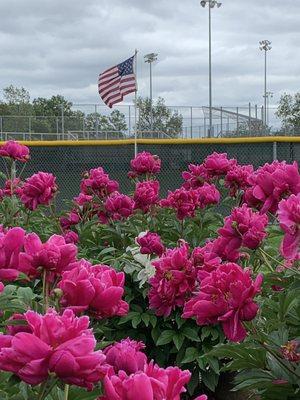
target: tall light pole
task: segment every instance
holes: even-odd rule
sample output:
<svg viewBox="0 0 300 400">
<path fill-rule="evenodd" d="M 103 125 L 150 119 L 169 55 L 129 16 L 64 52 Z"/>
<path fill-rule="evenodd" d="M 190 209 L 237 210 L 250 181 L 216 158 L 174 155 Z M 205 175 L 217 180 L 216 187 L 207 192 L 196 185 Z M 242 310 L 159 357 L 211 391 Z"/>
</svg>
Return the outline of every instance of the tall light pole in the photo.
<svg viewBox="0 0 300 400">
<path fill-rule="evenodd" d="M 269 91 L 267 93 L 266 91 L 267 101 L 266 117 L 266 126 L 270 125 L 269 124 L 269 106 L 270 98 L 273 98 L 274 93 Z"/>
<path fill-rule="evenodd" d="M 144 56 L 145 62 L 145 63 L 149 63 L 150 71 L 150 126 L 151 134 L 153 131 L 153 113 L 152 104 L 153 100 L 152 83 L 152 63 L 156 61 L 157 61 L 158 54 L 154 53 L 151 53 Z"/>
<path fill-rule="evenodd" d="M 264 51 L 265 64 L 264 83 L 264 122 L 264 126 L 268 125 L 267 124 L 267 52 L 271 50 L 272 49 L 271 42 L 268 40 L 264 40 L 259 42 L 260 46 L 261 47 L 259 47 L 261 51 Z"/>
<path fill-rule="evenodd" d="M 218 2 L 215 0 L 201 0 L 200 4 L 204 9 L 208 4 L 209 16 L 209 126 L 208 137 L 211 137 L 213 127 L 212 116 L 212 44 L 212 40 L 211 35 L 212 37 L 211 20 L 211 9 L 215 7 L 220 8 L 222 4 L 222 3 Z"/>
</svg>

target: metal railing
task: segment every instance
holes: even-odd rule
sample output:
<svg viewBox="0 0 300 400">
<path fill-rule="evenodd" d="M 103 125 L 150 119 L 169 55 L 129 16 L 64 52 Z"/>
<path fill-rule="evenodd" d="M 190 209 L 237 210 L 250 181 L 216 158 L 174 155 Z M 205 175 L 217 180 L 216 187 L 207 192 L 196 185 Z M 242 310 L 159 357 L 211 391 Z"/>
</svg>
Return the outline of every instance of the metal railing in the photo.
<svg viewBox="0 0 300 400">
<path fill-rule="evenodd" d="M 12 138 L 19 140 L 86 140 L 99 139 L 103 140 L 124 139 L 133 137 L 137 126 L 137 137 L 142 138 L 164 139 L 177 137 L 182 138 L 204 138 L 209 136 L 209 107 L 175 106 L 167 106 L 172 115 L 180 116 L 180 127 L 174 132 L 169 128 L 163 129 L 154 127 L 152 131 L 148 128 L 141 129 L 139 125 L 139 117 L 135 120 L 134 105 L 120 105 L 114 108 L 121 112 L 121 127 L 113 126 L 113 122 L 108 126 L 103 126 L 101 116 L 110 117 L 110 110 L 105 106 L 94 104 L 74 104 L 72 109 L 73 113 L 71 116 L 62 114 L 58 116 L 10 115 L 0 116 L 0 140 L 6 140 Z M 277 107 L 270 106 L 267 111 L 267 126 L 263 125 L 264 115 L 264 108 L 250 105 L 243 107 L 213 107 L 213 127 L 210 137 L 255 136 L 276 135 L 277 132 L 284 133 L 280 132 L 281 122 L 276 115 Z M 300 132 L 290 130 L 286 134 L 299 136 Z"/>
</svg>

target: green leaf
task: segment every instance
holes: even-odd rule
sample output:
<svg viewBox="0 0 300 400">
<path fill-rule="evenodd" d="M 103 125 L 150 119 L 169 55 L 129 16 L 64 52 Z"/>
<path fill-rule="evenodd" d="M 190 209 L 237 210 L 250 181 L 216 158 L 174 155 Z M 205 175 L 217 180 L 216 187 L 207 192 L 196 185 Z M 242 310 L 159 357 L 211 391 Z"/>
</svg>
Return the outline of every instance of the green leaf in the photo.
<svg viewBox="0 0 300 400">
<path fill-rule="evenodd" d="M 173 341 L 177 349 L 177 350 L 181 350 L 180 349 L 182 346 L 185 339 L 184 335 L 183 335 L 180 333 L 176 333 L 173 337 Z"/>
<path fill-rule="evenodd" d="M 173 339 L 173 337 L 175 333 L 173 330 L 166 330 L 162 332 L 156 343 L 156 345 L 161 346 L 170 343 Z"/>
<path fill-rule="evenodd" d="M 188 328 L 184 328 L 182 332 L 184 336 L 191 340 L 196 342 L 200 342 L 201 340 L 198 333 L 198 329 Z"/>
<path fill-rule="evenodd" d="M 198 349 L 194 347 L 188 347 L 186 350 L 185 355 L 182 361 L 181 362 L 182 364 L 189 363 L 195 361 L 198 356 L 199 356 Z"/>
</svg>

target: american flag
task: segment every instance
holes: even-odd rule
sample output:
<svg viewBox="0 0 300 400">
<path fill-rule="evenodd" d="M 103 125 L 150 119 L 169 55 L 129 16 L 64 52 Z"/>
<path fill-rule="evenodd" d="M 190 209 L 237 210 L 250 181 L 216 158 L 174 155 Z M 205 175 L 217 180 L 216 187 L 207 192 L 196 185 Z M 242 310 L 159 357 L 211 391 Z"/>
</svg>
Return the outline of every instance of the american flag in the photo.
<svg viewBox="0 0 300 400">
<path fill-rule="evenodd" d="M 134 63 L 135 55 L 125 61 L 105 71 L 99 75 L 98 84 L 98 91 L 100 95 L 105 104 L 112 108 L 113 105 L 122 101 L 124 96 L 136 91 L 136 77 L 134 71 Z"/>
</svg>

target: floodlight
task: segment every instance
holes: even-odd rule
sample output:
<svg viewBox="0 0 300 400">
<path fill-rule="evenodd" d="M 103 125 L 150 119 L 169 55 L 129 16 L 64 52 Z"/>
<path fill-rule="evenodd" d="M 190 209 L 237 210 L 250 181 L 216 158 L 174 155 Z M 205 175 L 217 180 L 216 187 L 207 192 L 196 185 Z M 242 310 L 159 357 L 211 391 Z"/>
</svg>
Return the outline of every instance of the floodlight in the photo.
<svg viewBox="0 0 300 400">
<path fill-rule="evenodd" d="M 206 6 L 206 0 L 202 0 L 200 3 L 201 6 L 204 7 Z"/>
</svg>

